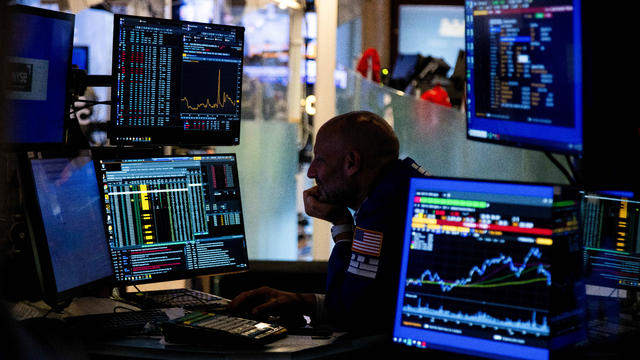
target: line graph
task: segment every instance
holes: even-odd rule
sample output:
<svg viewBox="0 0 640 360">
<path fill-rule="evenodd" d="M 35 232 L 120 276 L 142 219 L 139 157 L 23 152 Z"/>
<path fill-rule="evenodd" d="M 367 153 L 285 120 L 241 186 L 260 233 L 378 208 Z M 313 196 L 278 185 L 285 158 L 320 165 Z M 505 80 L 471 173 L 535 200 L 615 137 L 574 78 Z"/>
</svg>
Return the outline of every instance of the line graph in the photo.
<svg viewBox="0 0 640 360">
<path fill-rule="evenodd" d="M 419 299 L 417 306 L 406 304 L 402 307 L 403 314 L 424 317 L 436 318 L 444 321 L 463 322 L 469 325 L 488 327 L 505 330 L 512 332 L 527 333 L 541 335 L 548 335 L 551 331 L 545 315 L 541 316 L 536 311 L 532 311 L 529 317 L 522 319 L 518 319 L 511 317 L 500 318 L 481 311 L 469 314 L 458 311 L 447 310 L 441 306 L 436 308 L 428 306 L 429 304 L 422 305 Z M 429 328 L 429 323 L 424 323 L 422 327 Z"/>
<path fill-rule="evenodd" d="M 407 286 L 415 285 L 420 286 L 433 284 L 440 286 L 441 292 L 448 292 L 457 287 L 472 288 L 492 288 L 508 286 L 526 285 L 531 283 L 544 282 L 547 286 L 551 286 L 551 274 L 547 269 L 547 265 L 537 262 L 531 262 L 532 258 L 539 259 L 543 256 L 539 248 L 533 247 L 529 251 L 521 264 L 515 263 L 512 257 L 502 254 L 494 258 L 487 259 L 479 266 L 473 266 L 466 277 L 451 281 L 443 279 L 439 274 L 428 269 L 423 272 L 419 278 L 407 278 L 406 283 Z M 521 279 L 521 275 L 533 273 L 541 276 L 528 279 Z M 505 269 L 509 270 L 509 274 L 493 278 L 494 275 Z"/>
<path fill-rule="evenodd" d="M 237 78 L 238 65 L 234 63 L 217 63 L 206 61 L 198 62 L 184 62 L 182 70 L 184 80 L 181 87 L 180 105 L 181 113 L 186 114 L 211 116 L 209 115 L 235 114 L 238 110 L 239 106 L 239 86 Z"/>
<path fill-rule="evenodd" d="M 405 289 L 402 310 L 402 321 L 414 323 L 425 329 L 457 331 L 478 336 L 493 336 L 497 334 L 525 338 L 529 341 L 540 341 L 550 334 L 548 305 L 552 282 L 549 247 L 516 242 L 482 241 L 474 238 L 444 234 L 440 234 L 434 239 L 432 251 L 410 250 L 404 285 Z"/>
<path fill-rule="evenodd" d="M 228 104 L 234 107 L 236 106 L 234 99 L 230 97 L 227 93 L 223 91 L 221 95 L 220 83 L 221 73 L 222 71 L 218 70 L 218 76 L 216 96 L 216 100 L 212 103 L 209 98 L 206 98 L 204 102 L 199 103 L 195 105 L 192 105 L 187 97 L 183 97 L 180 101 L 184 102 L 187 109 L 195 111 L 201 111 L 201 109 L 217 109 L 225 107 Z"/>
</svg>

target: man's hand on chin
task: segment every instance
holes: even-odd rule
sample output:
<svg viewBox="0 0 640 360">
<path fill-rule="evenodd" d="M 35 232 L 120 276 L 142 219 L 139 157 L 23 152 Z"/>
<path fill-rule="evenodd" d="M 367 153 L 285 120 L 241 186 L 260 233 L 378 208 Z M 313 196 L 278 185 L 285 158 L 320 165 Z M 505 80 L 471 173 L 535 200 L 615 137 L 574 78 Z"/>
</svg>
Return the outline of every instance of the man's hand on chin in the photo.
<svg viewBox="0 0 640 360">
<path fill-rule="evenodd" d="M 332 203 L 324 200 L 319 187 L 317 185 L 304 191 L 303 196 L 306 215 L 320 219 L 325 220 L 335 225 L 346 224 L 352 224 L 353 220 L 352 216 L 346 206 Z"/>
</svg>

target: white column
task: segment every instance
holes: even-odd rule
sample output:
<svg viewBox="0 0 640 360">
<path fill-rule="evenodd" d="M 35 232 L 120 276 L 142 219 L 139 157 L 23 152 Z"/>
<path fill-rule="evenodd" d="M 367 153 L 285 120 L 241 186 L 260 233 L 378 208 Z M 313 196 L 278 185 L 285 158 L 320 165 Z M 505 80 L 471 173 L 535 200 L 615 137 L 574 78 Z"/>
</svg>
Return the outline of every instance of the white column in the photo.
<svg viewBox="0 0 640 360">
<path fill-rule="evenodd" d="M 164 0 L 164 12 L 163 17 L 166 19 L 171 19 L 172 15 L 172 0 Z"/>
<path fill-rule="evenodd" d="M 287 98 L 288 108 L 288 122 L 301 123 L 301 108 L 302 90 L 303 88 L 301 78 L 301 65 L 304 60 L 302 54 L 303 43 L 302 32 L 302 21 L 304 17 L 304 11 L 297 9 L 289 9 L 289 32 L 290 36 L 289 41 L 289 72 Z"/>
<path fill-rule="evenodd" d="M 335 115 L 335 94 L 334 73 L 336 65 L 336 45 L 338 0 L 322 0 L 315 2 L 318 22 L 317 43 L 317 72 L 315 88 L 317 114 L 314 117 L 314 134 L 328 120 Z M 314 219 L 313 224 L 313 260 L 325 260 L 329 258 L 333 243 L 330 233 L 331 224 L 322 220 Z"/>
</svg>

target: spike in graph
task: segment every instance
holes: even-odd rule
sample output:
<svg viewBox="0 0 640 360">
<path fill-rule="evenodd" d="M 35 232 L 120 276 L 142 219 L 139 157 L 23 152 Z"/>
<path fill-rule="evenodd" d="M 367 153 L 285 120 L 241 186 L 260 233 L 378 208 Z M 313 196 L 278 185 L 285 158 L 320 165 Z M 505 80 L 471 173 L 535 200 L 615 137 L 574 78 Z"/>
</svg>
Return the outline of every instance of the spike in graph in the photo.
<svg viewBox="0 0 640 360">
<path fill-rule="evenodd" d="M 543 253 L 536 247 L 530 249 L 521 265 L 516 265 L 511 257 L 502 254 L 495 258 L 485 260 L 481 266 L 475 266 L 470 270 L 467 278 L 458 279 L 454 281 L 447 281 L 442 279 L 438 273 L 433 273 L 429 270 L 425 270 L 422 274 L 419 279 L 406 279 L 407 286 L 413 285 L 436 284 L 440 286 L 442 292 L 447 292 L 457 287 L 476 288 L 498 287 L 502 286 L 523 285 L 535 282 L 545 281 L 547 286 L 551 286 L 551 274 L 545 268 L 543 264 L 529 264 L 530 259 L 533 257 L 540 259 Z M 484 276 L 489 267 L 495 265 L 507 265 L 512 274 L 502 278 L 485 281 L 477 281 L 474 283 L 473 276 Z M 505 278 L 514 276 L 519 279 L 523 273 L 536 269 L 536 273 L 543 276 L 538 278 L 516 281 L 503 281 Z"/>
<path fill-rule="evenodd" d="M 190 104 L 188 98 L 184 97 L 180 100 L 185 103 L 188 110 L 198 111 L 202 108 L 207 109 L 217 109 L 223 107 L 225 107 L 228 103 L 232 106 L 236 107 L 235 101 L 225 92 L 221 92 L 221 71 L 219 68 L 218 75 L 216 100 L 212 103 L 208 98 L 204 102 L 193 105 Z"/>
</svg>

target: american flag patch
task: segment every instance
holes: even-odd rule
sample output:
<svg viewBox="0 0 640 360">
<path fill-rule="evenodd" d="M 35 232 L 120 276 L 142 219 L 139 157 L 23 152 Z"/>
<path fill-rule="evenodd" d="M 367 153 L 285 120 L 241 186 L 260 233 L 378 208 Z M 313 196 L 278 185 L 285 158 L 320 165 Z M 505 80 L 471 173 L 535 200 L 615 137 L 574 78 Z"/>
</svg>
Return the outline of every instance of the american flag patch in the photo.
<svg viewBox="0 0 640 360">
<path fill-rule="evenodd" d="M 364 229 L 362 228 L 356 227 L 354 238 L 352 245 L 352 251 L 368 255 L 375 256 L 379 256 L 382 244 L 383 237 L 383 233 Z"/>
</svg>

